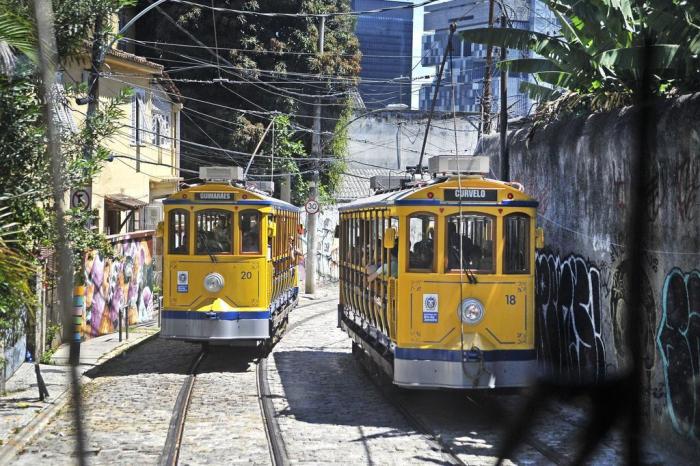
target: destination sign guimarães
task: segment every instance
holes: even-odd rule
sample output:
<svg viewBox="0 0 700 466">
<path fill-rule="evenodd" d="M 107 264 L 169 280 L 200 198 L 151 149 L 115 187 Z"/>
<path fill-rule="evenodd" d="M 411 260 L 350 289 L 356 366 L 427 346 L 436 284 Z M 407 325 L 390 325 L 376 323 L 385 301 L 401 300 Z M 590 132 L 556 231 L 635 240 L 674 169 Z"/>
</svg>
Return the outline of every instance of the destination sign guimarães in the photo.
<svg viewBox="0 0 700 466">
<path fill-rule="evenodd" d="M 460 189 L 446 189 L 444 193 L 444 199 L 447 201 L 473 201 L 480 202 L 497 201 L 497 190 L 493 189 L 465 188 Z"/>
<path fill-rule="evenodd" d="M 234 200 L 234 193 L 230 192 L 195 192 L 195 200 L 201 201 L 214 202 L 226 202 Z"/>
</svg>

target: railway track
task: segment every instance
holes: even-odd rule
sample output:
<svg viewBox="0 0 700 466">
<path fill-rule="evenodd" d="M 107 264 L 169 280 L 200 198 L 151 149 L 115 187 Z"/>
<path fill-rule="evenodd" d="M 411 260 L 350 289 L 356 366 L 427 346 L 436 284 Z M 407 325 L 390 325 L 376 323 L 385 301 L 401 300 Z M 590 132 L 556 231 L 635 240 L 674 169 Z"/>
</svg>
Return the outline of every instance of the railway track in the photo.
<svg viewBox="0 0 700 466">
<path fill-rule="evenodd" d="M 173 411 L 164 447 L 159 462 L 159 466 L 174 466 L 178 463 L 186 419 L 195 385 L 198 370 L 207 355 L 207 347 L 203 345 L 191 364 L 177 397 Z M 267 377 L 267 355 L 265 354 L 256 362 L 257 391 L 261 415 L 265 429 L 271 461 L 274 466 L 287 466 L 289 462 L 286 450 L 276 418 Z M 284 333 L 288 332 L 308 321 L 326 314 L 335 309 L 329 309 L 307 317 L 290 325 Z M 331 298 L 297 306 L 297 309 L 318 305 L 337 300 L 337 298 Z"/>
<path fill-rule="evenodd" d="M 183 436 L 185 421 L 195 381 L 197 370 L 207 354 L 207 349 L 204 345 L 191 365 L 186 378 L 177 397 L 163 451 L 159 463 L 160 466 L 173 466 L 177 465 Z"/>
</svg>

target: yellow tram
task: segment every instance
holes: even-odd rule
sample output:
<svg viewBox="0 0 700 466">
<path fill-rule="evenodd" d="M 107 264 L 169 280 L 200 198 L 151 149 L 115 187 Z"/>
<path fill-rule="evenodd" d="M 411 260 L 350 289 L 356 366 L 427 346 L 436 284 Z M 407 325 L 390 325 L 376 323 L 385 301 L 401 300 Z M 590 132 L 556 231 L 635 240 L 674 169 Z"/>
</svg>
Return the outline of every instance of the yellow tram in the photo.
<svg viewBox="0 0 700 466">
<path fill-rule="evenodd" d="M 163 244 L 163 304 L 161 314 L 161 338 L 249 345 L 269 341 L 286 323 L 289 312 L 298 302 L 298 274 L 294 252 L 298 246 L 299 209 L 292 205 L 224 179 L 241 179 L 238 167 L 225 168 L 208 167 L 200 177 L 212 176 L 217 180 L 177 192 L 164 201 Z"/>
<path fill-rule="evenodd" d="M 535 246 L 543 241 L 540 229 L 535 228 L 537 202 L 525 194 L 520 185 L 488 179 L 472 171 L 467 174 L 439 176 L 427 182 L 413 182 L 411 186 L 382 193 L 353 202 L 340 208 L 340 284 L 339 325 L 352 337 L 354 353 L 374 362 L 399 386 L 414 388 L 477 388 L 526 386 L 536 373 L 534 261 Z M 488 159 L 470 157 L 462 160 L 462 164 L 473 164 L 488 167 Z M 455 158 L 442 161 L 454 169 Z M 431 159 L 430 164 L 440 166 L 442 162 Z"/>
</svg>

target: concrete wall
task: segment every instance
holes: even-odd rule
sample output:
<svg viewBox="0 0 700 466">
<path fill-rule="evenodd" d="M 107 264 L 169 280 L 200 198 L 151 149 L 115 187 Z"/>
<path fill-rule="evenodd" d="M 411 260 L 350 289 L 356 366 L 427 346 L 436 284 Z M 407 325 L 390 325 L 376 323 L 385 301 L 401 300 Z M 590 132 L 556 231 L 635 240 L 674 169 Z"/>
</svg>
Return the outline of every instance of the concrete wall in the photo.
<svg viewBox="0 0 700 466">
<path fill-rule="evenodd" d="M 407 111 L 403 112 L 380 112 L 367 115 L 352 122 L 348 127 L 349 166 L 356 168 L 368 168 L 367 164 L 397 170 L 397 133 L 400 123 L 401 169 L 405 169 L 406 165 L 416 165 L 419 159 L 427 121 L 427 112 Z M 455 142 L 452 115 L 437 115 L 432 122 L 424 160 L 425 166 L 429 157 L 436 155 L 455 154 Z M 457 119 L 457 146 L 460 154 L 471 154 L 476 146 L 477 134 L 472 122 L 476 125 L 476 119 L 468 121 L 467 116 L 458 114 Z"/>
<path fill-rule="evenodd" d="M 335 237 L 335 228 L 338 223 L 338 211 L 336 206 L 323 206 L 317 218 L 317 224 L 316 239 L 317 243 L 316 270 L 317 283 L 334 283 L 339 280 L 338 241 Z M 305 230 L 302 240 L 303 253 L 306 255 L 308 248 L 308 232 Z M 305 263 L 300 265 L 299 269 L 300 277 L 302 282 L 301 286 L 302 292 L 304 288 L 303 282 L 305 277 Z M 301 223 L 306 226 L 306 214 L 302 213 Z"/>
<path fill-rule="evenodd" d="M 523 183 L 527 191 L 539 199 L 538 224 L 544 227 L 547 248 L 538 253 L 536 267 L 539 354 L 551 373 L 576 380 L 602 380 L 624 369 L 632 356 L 624 345 L 626 323 L 625 298 L 629 292 L 641 293 L 643 308 L 633 312 L 634 318 L 641 320 L 645 379 L 643 390 L 646 413 L 651 429 L 674 446 L 700 447 L 700 125 L 700 98 L 699 94 L 657 104 L 653 109 L 654 120 L 643 144 L 647 144 L 652 155 L 650 176 L 644 182 L 649 198 L 645 211 L 651 230 L 643 256 L 643 278 L 631 291 L 624 288 L 625 277 L 630 273 L 629 258 L 625 250 L 626 229 L 624 220 L 630 201 L 630 165 L 639 147 L 633 133 L 637 111 L 629 109 L 572 120 L 530 133 L 528 128 L 512 132 L 509 136 L 511 179 Z M 492 156 L 492 170 L 498 174 L 498 137 L 484 140 L 480 151 Z"/>
<path fill-rule="evenodd" d="M 27 349 L 26 323 L 27 319 L 26 309 L 22 314 L 17 324 L 13 328 L 0 330 L 0 395 L 5 381 L 9 379 L 17 370 L 25 360 Z"/>
</svg>

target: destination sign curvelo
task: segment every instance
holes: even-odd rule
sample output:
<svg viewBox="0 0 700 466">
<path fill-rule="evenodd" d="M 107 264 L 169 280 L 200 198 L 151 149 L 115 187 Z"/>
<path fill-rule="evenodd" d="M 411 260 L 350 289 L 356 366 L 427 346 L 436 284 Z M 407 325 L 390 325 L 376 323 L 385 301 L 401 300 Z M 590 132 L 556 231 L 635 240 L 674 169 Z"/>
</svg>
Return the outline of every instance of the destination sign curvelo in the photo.
<svg viewBox="0 0 700 466">
<path fill-rule="evenodd" d="M 465 188 L 460 189 L 449 189 L 445 190 L 444 197 L 446 201 L 487 201 L 497 201 L 497 190 L 493 189 Z"/>
<path fill-rule="evenodd" d="M 230 192 L 195 192 L 195 200 L 213 202 L 225 202 L 234 200 L 234 193 Z"/>
</svg>

